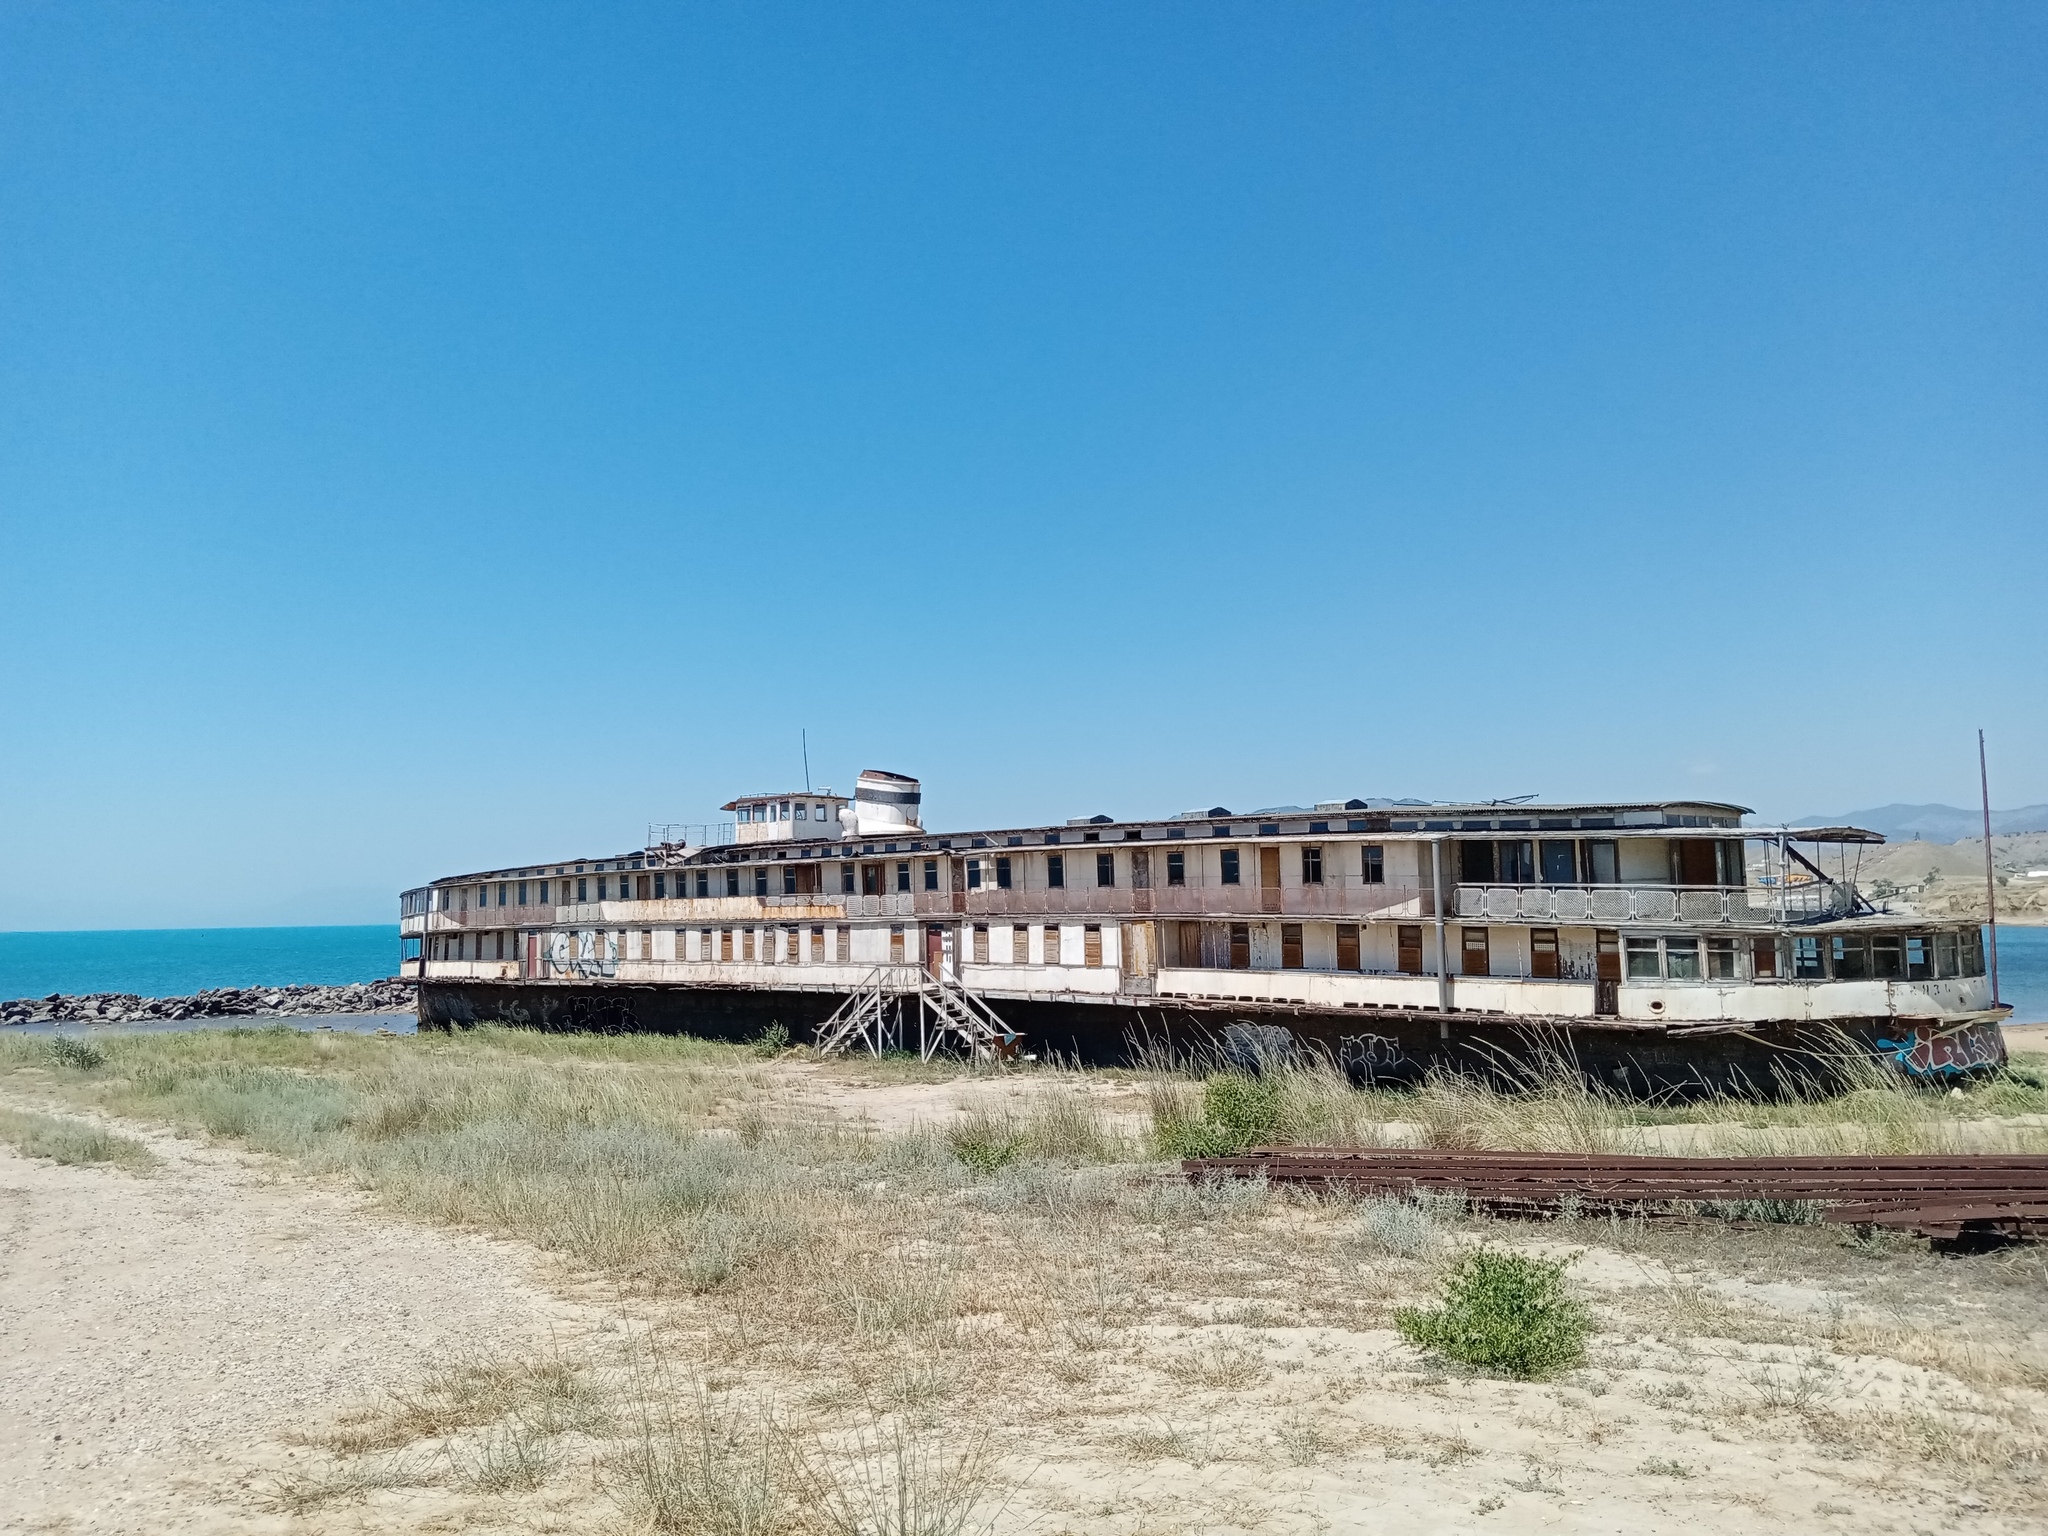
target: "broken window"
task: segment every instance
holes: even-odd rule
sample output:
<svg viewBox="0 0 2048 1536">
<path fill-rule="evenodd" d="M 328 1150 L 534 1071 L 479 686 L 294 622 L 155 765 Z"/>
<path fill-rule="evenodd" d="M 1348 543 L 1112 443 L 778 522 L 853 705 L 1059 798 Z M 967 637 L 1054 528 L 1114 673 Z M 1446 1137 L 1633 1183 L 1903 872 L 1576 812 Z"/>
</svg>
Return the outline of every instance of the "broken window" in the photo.
<svg viewBox="0 0 2048 1536">
<path fill-rule="evenodd" d="M 1361 872 L 1362 882 L 1366 884 L 1385 884 L 1384 851 L 1382 847 L 1375 845 L 1362 847 Z"/>
<path fill-rule="evenodd" d="M 1792 944 L 1792 977 L 1798 980 L 1815 980 L 1824 979 L 1826 973 L 1821 950 L 1821 940 L 1816 937 L 1794 937 Z"/>
<path fill-rule="evenodd" d="M 1755 937 L 1751 944 L 1751 975 L 1757 978 L 1776 979 L 1780 974 L 1778 942 L 1772 937 Z"/>
<path fill-rule="evenodd" d="M 1491 884 L 1494 879 L 1494 845 L 1490 842 L 1466 841 L 1460 843 L 1460 880 L 1468 884 Z"/>
<path fill-rule="evenodd" d="M 1304 885 L 1318 885 L 1323 883 L 1323 867 L 1322 848 L 1314 846 L 1304 846 L 1301 850 L 1301 880 Z"/>
<path fill-rule="evenodd" d="M 1932 980 L 1935 974 L 1932 944 L 1927 935 L 1910 935 L 1905 938 L 1906 980 Z"/>
<path fill-rule="evenodd" d="M 1420 925 L 1397 925 L 1397 968 L 1400 973 L 1410 975 L 1419 975 L 1424 973 L 1422 929 Z"/>
<path fill-rule="evenodd" d="M 1096 874 L 1098 887 L 1112 887 L 1116 884 L 1114 854 L 1107 852 L 1096 854 Z"/>
<path fill-rule="evenodd" d="M 1469 976 L 1490 976 L 1490 959 L 1489 930 L 1483 927 L 1462 929 L 1462 974 Z"/>
<path fill-rule="evenodd" d="M 1064 887 L 1064 874 L 1063 855 L 1051 854 L 1046 857 L 1047 885 L 1048 889 L 1059 889 Z"/>
<path fill-rule="evenodd" d="M 995 886 L 1000 889 L 1011 889 L 1013 877 L 1011 859 L 1007 856 L 998 856 L 995 860 Z"/>
<path fill-rule="evenodd" d="M 850 863 L 842 863 L 840 867 L 841 887 L 841 894 L 854 894 L 856 890 L 856 870 L 854 865 Z"/>
<path fill-rule="evenodd" d="M 1185 853 L 1177 851 L 1167 854 L 1167 885 L 1172 886 L 1185 886 L 1186 880 Z"/>
<path fill-rule="evenodd" d="M 1535 928 L 1530 930 L 1531 952 L 1531 976 L 1543 979 L 1556 979 L 1561 975 L 1558 934 L 1555 928 Z"/>
<path fill-rule="evenodd" d="M 1836 980 L 1865 980 L 1870 974 L 1870 959 L 1867 941 L 1861 935 L 1837 935 L 1832 937 L 1830 944 L 1831 973 Z"/>
<path fill-rule="evenodd" d="M 1736 939 L 1726 936 L 1710 936 L 1706 943 L 1706 968 L 1708 980 L 1728 980 L 1737 978 Z"/>
<path fill-rule="evenodd" d="M 1900 935 L 1873 935 L 1870 944 L 1871 974 L 1874 979 L 1903 979 L 1905 972 L 1903 939 Z"/>
<path fill-rule="evenodd" d="M 1672 937 L 1665 941 L 1666 975 L 1673 980 L 1698 980 L 1701 975 L 1699 940 L 1693 937 Z"/>
<path fill-rule="evenodd" d="M 1236 885 L 1240 883 L 1240 869 L 1239 850 L 1235 848 L 1227 848 L 1220 851 L 1221 883 L 1225 885 Z"/>
<path fill-rule="evenodd" d="M 1577 883 L 1576 845 L 1570 841 L 1544 840 L 1539 846 L 1542 880 L 1545 885 L 1571 885 Z"/>
<path fill-rule="evenodd" d="M 1498 882 L 1504 884 L 1532 884 L 1535 879 L 1534 846 L 1530 840 L 1504 840 L 1497 844 L 1496 877 Z"/>
<path fill-rule="evenodd" d="M 1658 941 L 1654 938 L 1630 937 L 1625 940 L 1626 974 L 1631 979 L 1661 979 L 1661 970 Z"/>
<path fill-rule="evenodd" d="M 1584 844 L 1586 869 L 1584 877 L 1587 883 L 1602 885 L 1618 884 L 1618 844 L 1612 840 L 1589 840 Z"/>
<path fill-rule="evenodd" d="M 1303 934 L 1303 925 L 1296 923 L 1282 923 L 1281 928 L 1282 969 L 1304 969 Z"/>
<path fill-rule="evenodd" d="M 1249 969 L 1251 965 L 1250 930 L 1248 923 L 1231 923 L 1229 927 L 1229 965 L 1231 969 Z"/>
<path fill-rule="evenodd" d="M 883 885 L 883 865 L 876 863 L 861 864 L 861 895 L 866 896 L 877 896 L 884 894 Z"/>
<path fill-rule="evenodd" d="M 1959 974 L 1972 977 L 1985 975 L 1984 948 L 1982 930 L 1976 927 L 1972 927 L 1959 934 L 1958 953 L 1958 966 Z"/>
</svg>

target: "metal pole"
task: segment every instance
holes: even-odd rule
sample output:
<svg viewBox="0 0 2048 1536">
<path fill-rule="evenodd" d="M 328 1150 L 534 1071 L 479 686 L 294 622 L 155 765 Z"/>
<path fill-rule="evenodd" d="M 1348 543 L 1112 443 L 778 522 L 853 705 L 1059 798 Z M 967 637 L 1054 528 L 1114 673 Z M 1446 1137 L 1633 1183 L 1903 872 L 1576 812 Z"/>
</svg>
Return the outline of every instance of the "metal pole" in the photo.
<svg viewBox="0 0 2048 1536">
<path fill-rule="evenodd" d="M 2000 1005 L 1996 928 L 1995 870 L 1993 852 L 1984 732 L 1979 729 L 1980 768 L 1987 888 L 1987 906 L 1989 945 L 1988 958 L 1994 1008 Z"/>
<path fill-rule="evenodd" d="M 1435 943 L 1440 1012 L 1447 1014 L 1449 1010 L 1449 981 L 1447 967 L 1444 908 L 1443 872 L 1440 852 L 1442 839 L 1431 840 L 1431 869 L 1435 923 Z M 1440 1038 L 1449 1039 L 1447 1019 L 1440 1022 Z"/>
</svg>

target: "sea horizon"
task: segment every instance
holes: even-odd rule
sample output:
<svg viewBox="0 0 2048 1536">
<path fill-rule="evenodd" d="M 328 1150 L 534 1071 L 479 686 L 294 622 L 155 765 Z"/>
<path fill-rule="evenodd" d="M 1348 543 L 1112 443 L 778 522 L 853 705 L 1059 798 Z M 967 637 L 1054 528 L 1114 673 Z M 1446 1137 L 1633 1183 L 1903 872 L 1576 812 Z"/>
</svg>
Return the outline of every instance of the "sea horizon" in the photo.
<svg viewBox="0 0 2048 1536">
<path fill-rule="evenodd" d="M 178 997 L 225 987 L 350 984 L 392 977 L 398 973 L 399 924 L 234 926 L 177 928 L 0 931 L 0 999 L 39 998 L 55 994 L 125 993 L 148 997 Z"/>
</svg>

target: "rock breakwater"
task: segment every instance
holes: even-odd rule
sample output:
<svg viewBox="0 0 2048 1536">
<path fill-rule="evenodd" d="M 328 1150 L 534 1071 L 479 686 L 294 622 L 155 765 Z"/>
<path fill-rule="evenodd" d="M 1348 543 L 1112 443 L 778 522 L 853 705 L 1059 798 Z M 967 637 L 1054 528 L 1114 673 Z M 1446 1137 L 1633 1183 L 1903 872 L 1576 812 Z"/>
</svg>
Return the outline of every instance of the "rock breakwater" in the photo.
<svg viewBox="0 0 2048 1536">
<path fill-rule="evenodd" d="M 215 989 L 180 998 L 147 998 L 132 994 L 49 995 L 43 998 L 0 1002 L 0 1024 L 11 1025 L 52 1022 L 119 1023 L 243 1017 L 295 1017 L 334 1014 L 409 1013 L 416 1010 L 416 981 L 388 978 L 365 983 L 336 986 L 305 985 Z"/>
</svg>

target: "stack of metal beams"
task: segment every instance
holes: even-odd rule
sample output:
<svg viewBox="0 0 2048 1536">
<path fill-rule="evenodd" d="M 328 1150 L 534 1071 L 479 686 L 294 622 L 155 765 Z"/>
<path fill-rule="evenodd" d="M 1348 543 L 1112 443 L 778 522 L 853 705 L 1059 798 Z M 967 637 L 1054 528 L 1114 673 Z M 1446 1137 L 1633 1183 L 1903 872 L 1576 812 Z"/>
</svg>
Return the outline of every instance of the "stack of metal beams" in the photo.
<svg viewBox="0 0 2048 1536">
<path fill-rule="evenodd" d="M 1358 1194 L 1404 1197 L 1416 1194 L 1461 1195 L 1475 1208 L 1504 1213 L 1553 1214 L 1569 1211 L 1688 1215 L 1702 1203 L 1722 1213 L 1760 1209 L 1757 1202 L 1812 1202 L 1823 1221 L 1914 1232 L 1939 1240 L 1999 1239 L 2037 1240 L 2048 1236 L 2048 1156 L 1992 1154 L 1932 1156 L 1821 1156 L 1702 1158 L 1602 1154 L 1266 1147 L 1239 1156 L 1189 1160 L 1182 1165 L 1190 1180 L 1261 1175 L 1275 1183 L 1337 1187 Z"/>
</svg>

